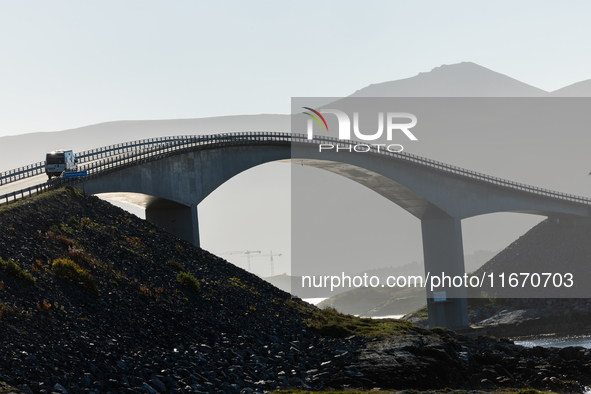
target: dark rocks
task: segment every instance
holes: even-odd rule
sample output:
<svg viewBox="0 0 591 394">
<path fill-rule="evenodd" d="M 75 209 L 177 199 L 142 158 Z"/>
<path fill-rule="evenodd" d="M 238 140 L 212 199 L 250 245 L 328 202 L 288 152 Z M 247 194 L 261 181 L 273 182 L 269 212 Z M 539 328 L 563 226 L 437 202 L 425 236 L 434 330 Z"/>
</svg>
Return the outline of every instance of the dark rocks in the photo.
<svg viewBox="0 0 591 394">
<path fill-rule="evenodd" d="M 584 354 L 580 351 L 582 350 L 586 350 L 582 347 L 569 347 L 571 346 L 560 349 L 557 354 L 563 359 L 568 361 L 571 360 L 577 360 L 582 359 L 583 355 Z"/>
<path fill-rule="evenodd" d="M 147 383 L 143 383 L 140 387 L 145 390 L 148 394 L 158 394 L 158 391 L 156 390 L 148 384 Z"/>
<path fill-rule="evenodd" d="M 96 198 L 66 190 L 15 205 L 0 213 L 0 224 L 15 231 L 0 233 L 0 258 L 13 260 L 37 279 L 37 286 L 24 286 L 19 280 L 0 272 L 0 301 L 17 311 L 17 315 L 3 319 L 0 328 L 0 375 L 9 383 L 27 385 L 35 392 L 114 392 L 128 390 L 147 392 L 213 392 L 217 391 L 238 392 L 248 388 L 263 391 L 289 385 L 289 379 L 296 379 L 299 386 L 317 387 L 332 373 L 334 364 L 339 368 L 354 360 L 356 351 L 366 342 L 362 338 L 336 339 L 319 339 L 303 325 L 303 316 L 293 306 L 306 310 L 312 308 L 260 279 L 230 264 Z M 99 286 L 99 297 L 54 275 L 49 264 L 54 258 L 71 257 L 72 247 L 63 244 L 73 245 L 89 257 L 79 264 L 92 274 Z M 195 293 L 176 282 L 177 269 L 168 260 L 173 260 L 186 268 L 201 281 L 201 290 Z M 318 369 L 316 376 L 305 373 L 309 369 Z"/>
<path fill-rule="evenodd" d="M 13 260 L 37 279 L 37 286 L 25 286 L 13 277 L 0 272 L 0 301 L 17 312 L 14 316 L 3 317 L 0 324 L 0 376 L 3 381 L 34 393 L 191 393 L 208 392 L 241 393 L 268 392 L 280 388 L 302 388 L 308 390 L 335 388 L 432 389 L 455 388 L 487 390 L 497 387 L 528 387 L 576 390 L 575 380 L 581 385 L 591 384 L 590 351 L 578 348 L 555 350 L 539 348 L 525 349 L 506 341 L 485 337 L 473 339 L 443 329 L 386 340 L 369 340 L 354 336 L 342 338 L 319 338 L 303 324 L 304 316 L 296 309 L 313 310 L 310 306 L 200 248 L 196 248 L 147 223 L 95 198 L 64 190 L 38 202 L 28 200 L 0 213 L 1 226 L 16 230 L 0 233 L 0 258 Z M 76 242 L 75 247 L 90 255 L 84 266 L 100 286 L 98 296 L 56 276 L 47 262 L 57 258 L 72 256 L 71 250 L 63 242 Z M 201 291 L 195 292 L 176 282 L 177 269 L 168 260 L 174 260 L 201 281 Z"/>
</svg>

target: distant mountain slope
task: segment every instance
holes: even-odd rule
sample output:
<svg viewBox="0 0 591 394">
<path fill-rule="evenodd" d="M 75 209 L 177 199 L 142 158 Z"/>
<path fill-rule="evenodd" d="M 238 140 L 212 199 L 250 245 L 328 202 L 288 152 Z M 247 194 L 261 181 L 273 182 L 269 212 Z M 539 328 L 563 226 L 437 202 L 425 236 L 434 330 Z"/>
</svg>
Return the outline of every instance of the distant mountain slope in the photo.
<svg viewBox="0 0 591 394">
<path fill-rule="evenodd" d="M 444 65 L 435 68 L 429 72 L 421 73 L 413 77 L 370 85 L 353 93 L 350 97 L 539 97 L 547 95 L 545 91 L 471 62 L 463 62 L 458 64 Z"/>
<path fill-rule="evenodd" d="M 76 152 L 129 141 L 167 136 L 188 135 L 200 135 L 239 131 L 290 131 L 290 115 L 262 114 L 260 115 L 245 115 L 190 119 L 117 121 L 102 123 L 68 130 L 53 132 L 43 132 L 4 137 L 0 137 L 0 172 L 37 162 L 45 160 L 45 153 L 57 149 L 72 149 Z"/>
<path fill-rule="evenodd" d="M 554 97 L 591 97 L 591 79 L 586 80 L 578 82 L 568 86 L 562 88 L 557 90 L 550 93 L 549 96 Z"/>
<path fill-rule="evenodd" d="M 117 143 L 140 139 L 176 135 L 210 134 L 237 131 L 290 131 L 290 116 L 278 114 L 261 114 L 259 115 L 243 115 L 188 119 L 113 121 L 63 131 L 31 133 L 13 136 L 0 137 L 0 172 L 43 160 L 47 151 L 64 148 L 80 151 Z M 457 64 L 443 65 L 409 78 L 373 84 L 354 92 L 350 97 L 545 97 L 591 97 L 591 80 L 582 81 L 550 93 L 471 62 L 463 62 Z"/>
</svg>

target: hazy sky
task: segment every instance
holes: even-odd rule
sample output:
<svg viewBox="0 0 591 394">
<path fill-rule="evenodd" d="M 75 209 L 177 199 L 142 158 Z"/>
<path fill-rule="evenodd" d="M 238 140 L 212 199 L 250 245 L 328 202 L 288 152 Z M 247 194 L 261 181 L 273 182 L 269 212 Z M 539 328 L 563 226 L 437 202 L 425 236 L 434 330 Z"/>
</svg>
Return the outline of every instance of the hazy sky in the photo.
<svg viewBox="0 0 591 394">
<path fill-rule="evenodd" d="M 591 36 L 590 3 L 585 1 L 359 1 L 155 1 L 151 0 L 131 1 L 0 1 L 0 109 L 0 136 L 39 131 L 55 131 L 112 120 L 186 118 L 255 113 L 288 113 L 291 96 L 342 96 L 373 83 L 409 77 L 441 65 L 470 61 L 546 90 L 553 90 L 591 77 L 587 38 Z"/>
<path fill-rule="evenodd" d="M 0 0 L 0 136 L 42 131 L 58 131 L 107 121 L 188 118 L 241 114 L 289 113 L 292 96 L 345 96 L 370 84 L 411 77 L 439 66 L 470 61 L 548 91 L 591 78 L 591 58 L 588 54 L 588 39 L 591 35 L 591 3 L 584 1 L 357 1 L 206 1 L 104 0 L 97 2 L 76 0 L 28 1 Z M 243 211 L 235 202 L 222 204 L 225 184 L 200 206 L 202 241 L 209 245 L 228 236 L 228 229 L 236 225 L 228 206 Z M 256 185 L 238 176 L 233 186 L 244 184 L 242 198 L 256 201 L 275 196 L 273 201 L 288 201 L 287 183 Z M 229 245 L 219 245 L 215 251 L 250 249 L 272 249 L 287 254 L 289 250 L 289 236 L 283 242 L 260 246 L 239 236 Z M 277 204 L 276 222 L 288 223 L 288 211 Z M 474 251 L 475 242 L 465 242 L 467 253 Z M 279 258 L 277 273 L 284 272 L 283 262 Z M 289 227 L 280 231 L 269 225 L 273 232 L 289 232 Z M 238 264 L 244 256 L 233 256 Z M 259 225 L 257 218 L 246 221 Z M 264 175 L 267 168 L 255 169 Z"/>
</svg>

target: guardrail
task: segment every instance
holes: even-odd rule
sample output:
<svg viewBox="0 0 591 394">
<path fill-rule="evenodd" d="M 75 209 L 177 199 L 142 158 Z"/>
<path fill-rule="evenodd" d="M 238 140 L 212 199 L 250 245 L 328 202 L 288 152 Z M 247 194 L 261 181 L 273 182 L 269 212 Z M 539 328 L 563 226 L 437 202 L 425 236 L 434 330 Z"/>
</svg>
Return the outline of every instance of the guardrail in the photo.
<svg viewBox="0 0 591 394">
<path fill-rule="evenodd" d="M 212 135 L 167 137 L 136 141 L 104 147 L 93 150 L 82 152 L 84 160 L 87 164 L 79 166 L 79 170 L 88 172 L 88 176 L 84 178 L 56 178 L 46 183 L 0 196 L 0 205 L 64 184 L 72 184 L 129 166 L 135 165 L 194 150 L 207 149 L 225 146 L 267 144 L 307 144 L 330 143 L 344 148 L 358 143 L 354 141 L 345 141 L 330 137 L 317 137 L 312 140 L 308 140 L 306 134 L 294 134 L 274 132 L 238 132 Z M 413 163 L 446 173 L 469 178 L 499 186 L 556 199 L 569 201 L 581 204 L 591 205 L 591 198 L 573 195 L 536 187 L 491 176 L 404 152 L 390 152 L 386 150 L 381 150 L 376 146 L 370 146 L 370 150 L 366 153 L 387 156 L 397 160 Z M 26 167 L 31 167 L 28 171 L 33 171 L 37 164 Z"/>
<path fill-rule="evenodd" d="M 444 172 L 474 179 L 491 184 L 512 189 L 535 194 L 557 199 L 570 201 L 587 205 L 591 205 L 591 198 L 565 193 L 558 192 L 496 177 L 440 162 L 416 155 L 404 152 L 392 152 L 385 150 L 381 150 L 375 145 L 365 145 L 370 147 L 369 152 L 376 154 L 389 156 L 404 161 L 411 162 Z M 336 146 L 345 147 L 359 144 L 359 142 L 348 140 L 340 140 L 336 138 L 326 137 L 315 138 L 312 140 L 307 140 L 307 135 L 301 134 L 293 134 L 293 138 L 292 142 L 317 144 L 319 142 L 327 142 Z"/>
<path fill-rule="evenodd" d="M 33 176 L 45 173 L 45 162 L 39 162 L 37 163 L 15 169 L 0 173 L 0 186 L 13 182 L 14 182 Z"/>
<path fill-rule="evenodd" d="M 74 154 L 81 164 L 83 163 L 131 151 L 156 143 L 163 143 L 173 141 L 180 137 L 176 136 L 174 137 L 163 137 L 139 140 L 111 145 L 81 152 Z M 0 173 L 0 186 L 45 173 L 45 161 L 44 161 L 10 170 Z"/>
</svg>

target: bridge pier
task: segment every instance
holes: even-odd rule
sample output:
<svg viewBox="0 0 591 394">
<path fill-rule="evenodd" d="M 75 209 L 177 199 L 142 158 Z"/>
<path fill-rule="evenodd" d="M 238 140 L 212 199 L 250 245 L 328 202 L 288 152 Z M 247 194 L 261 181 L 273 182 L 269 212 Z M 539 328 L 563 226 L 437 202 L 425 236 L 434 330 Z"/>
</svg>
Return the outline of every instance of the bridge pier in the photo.
<svg viewBox="0 0 591 394">
<path fill-rule="evenodd" d="M 463 276 L 465 272 L 461 226 L 461 220 L 450 217 L 421 219 L 423 248 L 425 265 L 425 275 L 430 274 L 431 278 L 436 275 L 441 278 L 443 274 L 447 277 Z M 429 327 L 463 328 L 469 326 L 466 293 L 465 287 L 449 286 L 449 281 L 445 281 L 441 287 L 435 289 L 436 295 L 431 290 L 430 283 L 428 283 L 427 292 L 428 317 Z"/>
<path fill-rule="evenodd" d="M 170 233 L 188 241 L 196 246 L 200 246 L 198 222 L 197 205 L 188 206 L 165 199 L 158 199 L 149 203 L 146 207 L 146 220 L 158 226 L 163 228 Z"/>
</svg>

